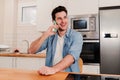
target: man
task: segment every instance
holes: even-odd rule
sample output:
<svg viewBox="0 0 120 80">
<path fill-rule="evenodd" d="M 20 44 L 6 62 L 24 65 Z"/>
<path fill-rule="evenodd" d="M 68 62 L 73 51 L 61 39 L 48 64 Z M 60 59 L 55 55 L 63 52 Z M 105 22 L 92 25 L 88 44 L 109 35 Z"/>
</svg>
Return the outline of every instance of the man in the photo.
<svg viewBox="0 0 120 80">
<path fill-rule="evenodd" d="M 52 20 L 56 22 L 56 26 L 55 24 L 49 27 L 47 31 L 43 33 L 41 37 L 40 37 L 32 43 L 29 49 L 29 53 L 35 53 L 43 50 L 47 48 L 46 53 L 46 62 L 45 66 L 41 67 L 39 71 L 38 70 L 39 74 L 46 75 L 55 74 L 55 73 L 60 71 L 75 72 L 79 72 L 78 60 L 81 52 L 83 41 L 82 37 L 79 32 L 77 32 L 73 30 L 68 27 L 68 21 L 67 12 L 66 8 L 62 6 L 58 6 L 53 10 L 51 16 L 52 14 Z M 57 29 L 57 32 L 53 31 L 54 28 Z"/>
</svg>

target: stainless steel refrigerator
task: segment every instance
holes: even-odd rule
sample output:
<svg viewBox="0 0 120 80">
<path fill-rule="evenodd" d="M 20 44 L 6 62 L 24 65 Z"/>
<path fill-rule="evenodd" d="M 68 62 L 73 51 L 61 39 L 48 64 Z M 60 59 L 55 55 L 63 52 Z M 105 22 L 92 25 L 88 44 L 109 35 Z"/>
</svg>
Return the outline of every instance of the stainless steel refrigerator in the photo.
<svg viewBox="0 0 120 80">
<path fill-rule="evenodd" d="M 100 21 L 100 58 L 101 56 L 100 60 L 101 58 L 100 71 L 101 73 L 116 74 L 120 74 L 120 6 L 116 6 L 114 7 L 103 7 L 99 9 Z"/>
</svg>

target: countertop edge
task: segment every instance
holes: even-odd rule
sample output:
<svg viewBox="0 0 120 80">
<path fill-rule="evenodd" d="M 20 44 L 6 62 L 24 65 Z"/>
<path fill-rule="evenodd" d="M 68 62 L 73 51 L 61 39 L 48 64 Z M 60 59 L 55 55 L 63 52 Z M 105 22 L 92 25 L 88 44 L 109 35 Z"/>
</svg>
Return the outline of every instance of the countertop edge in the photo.
<svg viewBox="0 0 120 80">
<path fill-rule="evenodd" d="M 27 57 L 40 58 L 46 58 L 46 54 L 45 53 L 33 54 L 21 53 L 0 53 L 0 57 Z"/>
</svg>

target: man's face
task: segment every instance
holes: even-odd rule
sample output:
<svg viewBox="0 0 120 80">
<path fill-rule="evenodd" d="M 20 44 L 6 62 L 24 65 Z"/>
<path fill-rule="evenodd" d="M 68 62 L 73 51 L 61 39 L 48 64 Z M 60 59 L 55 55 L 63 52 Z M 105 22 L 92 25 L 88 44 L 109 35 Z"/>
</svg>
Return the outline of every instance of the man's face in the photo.
<svg viewBox="0 0 120 80">
<path fill-rule="evenodd" d="M 63 31 L 67 30 L 68 26 L 68 19 L 67 14 L 63 11 L 61 12 L 59 12 L 55 14 L 55 19 L 58 25 L 59 24 L 60 25 L 59 28 L 59 30 Z"/>
</svg>

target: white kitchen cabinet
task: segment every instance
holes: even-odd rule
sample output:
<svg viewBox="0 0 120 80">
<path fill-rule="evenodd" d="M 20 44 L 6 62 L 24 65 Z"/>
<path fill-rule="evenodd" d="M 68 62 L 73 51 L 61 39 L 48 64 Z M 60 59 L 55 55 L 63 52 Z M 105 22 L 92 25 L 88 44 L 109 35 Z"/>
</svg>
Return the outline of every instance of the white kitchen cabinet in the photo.
<svg viewBox="0 0 120 80">
<path fill-rule="evenodd" d="M 88 14 L 98 13 L 98 0 L 69 0 L 67 6 L 68 4 L 68 9 L 69 15 L 75 15 Z"/>
<path fill-rule="evenodd" d="M 39 58 L 25 57 L 0 57 L 0 68 L 14 68 L 21 69 L 34 70 L 38 70 L 40 67 L 45 65 L 45 58 Z"/>
<path fill-rule="evenodd" d="M 12 68 L 14 66 L 13 63 L 14 57 L 0 57 L 0 68 Z"/>
<path fill-rule="evenodd" d="M 23 69 L 32 70 L 36 70 L 40 69 L 40 67 L 45 65 L 45 58 L 35 58 L 21 57 L 17 57 L 15 61 L 15 67 L 18 69 Z"/>
<path fill-rule="evenodd" d="M 86 64 L 84 65 L 83 66 L 83 72 L 81 73 L 86 73 L 99 74 L 100 72 L 100 68 L 99 64 Z"/>
<path fill-rule="evenodd" d="M 120 0 L 99 0 L 99 7 L 103 7 L 112 6 L 119 6 L 120 4 Z"/>
</svg>

